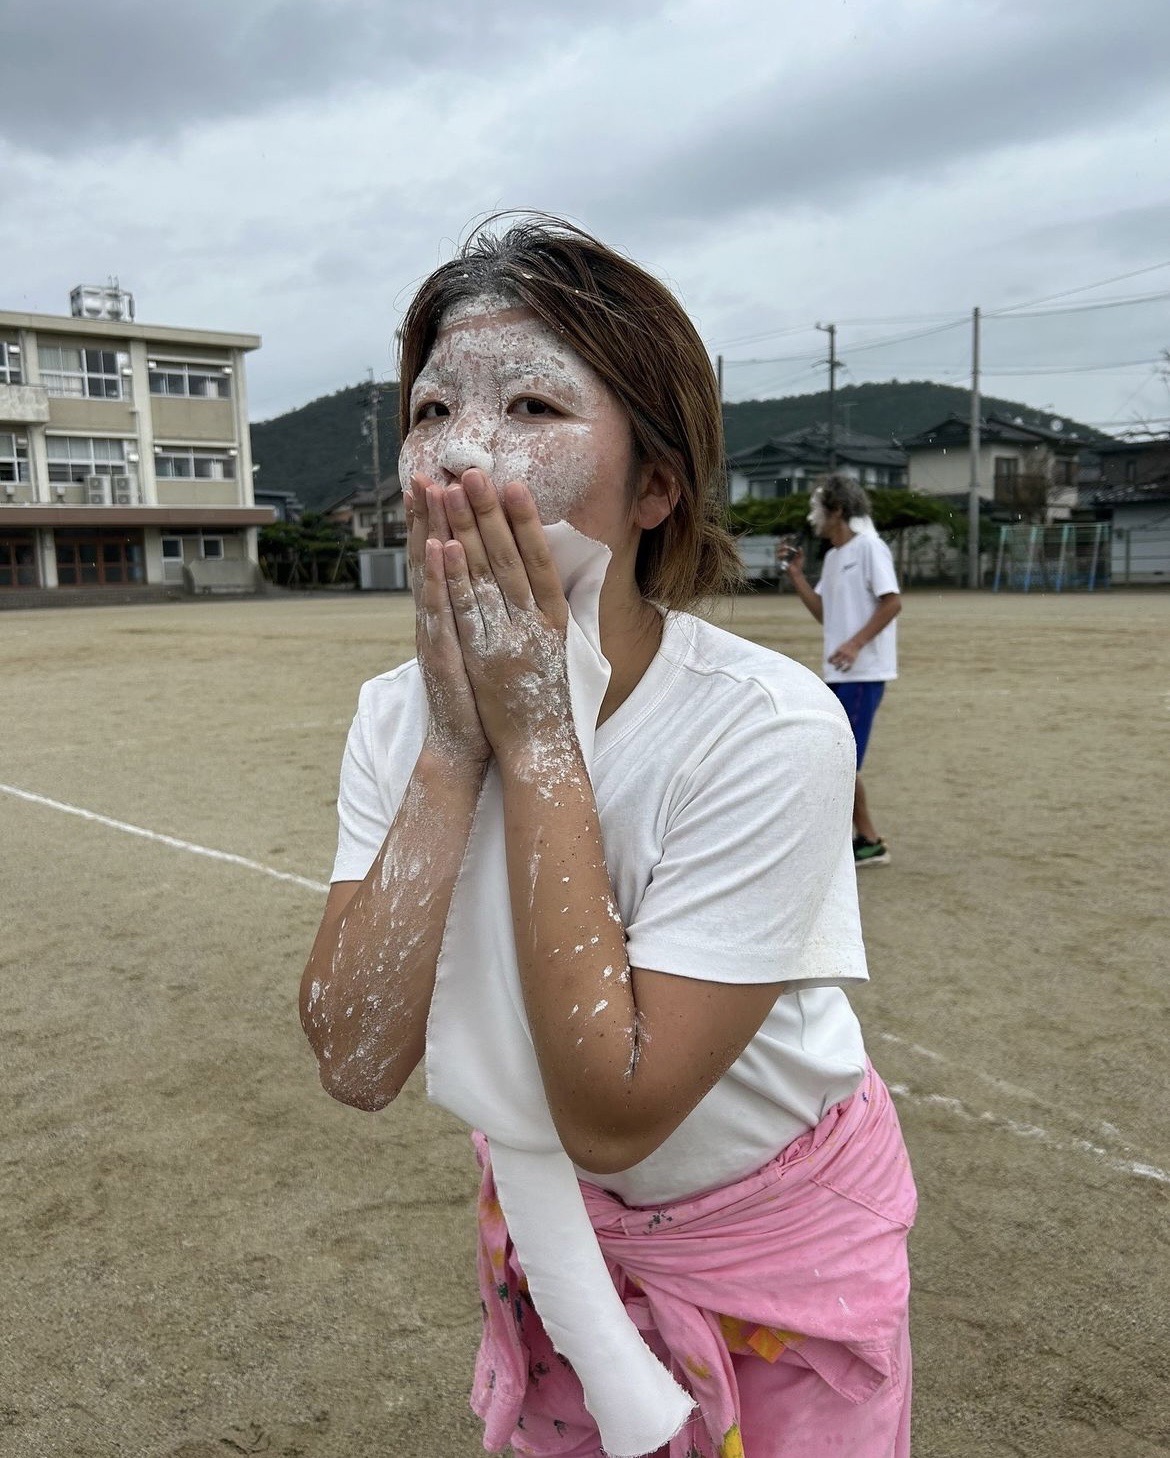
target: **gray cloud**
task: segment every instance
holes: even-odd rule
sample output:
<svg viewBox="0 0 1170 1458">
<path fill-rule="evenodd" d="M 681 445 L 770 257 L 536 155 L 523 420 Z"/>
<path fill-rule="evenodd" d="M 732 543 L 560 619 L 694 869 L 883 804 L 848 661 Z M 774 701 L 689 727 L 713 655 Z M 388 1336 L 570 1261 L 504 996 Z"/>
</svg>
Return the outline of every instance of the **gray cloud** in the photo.
<svg viewBox="0 0 1170 1458">
<path fill-rule="evenodd" d="M 989 24 L 957 34 L 946 24 L 918 37 L 913 48 L 867 46 L 829 72 L 791 79 L 782 73 L 700 138 L 681 137 L 676 147 L 624 173 L 621 189 L 592 199 L 593 213 L 628 219 L 631 205 L 659 229 L 667 223 L 698 224 L 745 210 L 831 202 L 882 182 L 954 167 L 1010 144 L 1038 142 L 1129 117 L 1152 98 L 1165 99 L 1170 81 L 1170 6 L 1163 0 L 1120 0 L 1104 9 L 1097 0 L 1075 0 L 1058 7 L 1032 0 L 1031 4 L 986 7 Z"/>
<path fill-rule="evenodd" d="M 522 8 L 486 6 L 478 0 L 246 0 L 201 0 L 196 4 L 161 3 L 157 0 L 110 0 L 96 6 L 85 0 L 6 0 L 0 6 L 0 82 L 5 100 L 0 136 L 14 146 L 59 156 L 133 139 L 161 141 L 209 119 L 247 116 L 277 105 L 368 83 L 400 84 L 425 70 L 441 85 L 443 74 L 481 68 L 516 47 L 535 50 L 558 34 L 610 23 L 627 12 L 620 0 L 592 0 L 586 15 L 566 4 Z"/>
</svg>

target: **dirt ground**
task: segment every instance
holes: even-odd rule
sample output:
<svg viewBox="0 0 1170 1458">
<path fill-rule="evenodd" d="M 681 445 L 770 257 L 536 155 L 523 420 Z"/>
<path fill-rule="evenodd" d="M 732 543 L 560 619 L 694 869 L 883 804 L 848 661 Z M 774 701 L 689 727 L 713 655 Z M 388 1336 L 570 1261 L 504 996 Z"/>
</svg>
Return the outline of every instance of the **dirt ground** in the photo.
<svg viewBox="0 0 1170 1458">
<path fill-rule="evenodd" d="M 5 1458 L 231 1458 L 470 1458 L 483 1449 L 465 1400 L 479 1319 L 472 1277 L 472 1164 L 464 1131 L 411 1087 L 391 1110 L 366 1117 L 323 1095 L 296 1020 L 294 991 L 323 900 L 319 891 L 189 849 L 209 847 L 319 882 L 331 866 L 336 770 L 360 681 L 409 655 L 410 613 L 402 597 L 340 597 L 0 614 L 4 736 L 0 759 L 0 987 L 0 1453 Z M 855 997 L 878 1068 L 894 1087 L 922 1192 L 913 1243 L 918 1458 L 1148 1458 L 1170 1451 L 1170 1105 L 1166 924 L 1170 593 L 1093 597 L 910 595 L 901 623 L 903 676 L 882 707 L 868 763 L 871 798 L 895 859 L 860 878 L 873 983 Z M 815 664 L 818 630 L 792 597 L 761 596 L 716 613 L 738 631 Z M 186 842 L 169 845 L 11 793 L 14 788 Z"/>
</svg>

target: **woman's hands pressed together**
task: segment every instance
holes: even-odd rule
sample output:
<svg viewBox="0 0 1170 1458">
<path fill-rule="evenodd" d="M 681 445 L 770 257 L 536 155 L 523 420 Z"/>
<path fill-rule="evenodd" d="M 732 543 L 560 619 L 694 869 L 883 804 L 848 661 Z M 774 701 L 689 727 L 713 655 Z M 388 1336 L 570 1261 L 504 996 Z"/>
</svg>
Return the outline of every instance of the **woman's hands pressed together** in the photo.
<svg viewBox="0 0 1170 1458">
<path fill-rule="evenodd" d="M 427 534 L 423 545 L 420 655 L 433 713 L 466 729 L 468 698 L 486 746 L 502 761 L 515 762 L 572 743 L 572 716 L 565 660 L 568 608 L 534 500 L 525 486 L 513 482 L 500 493 L 483 472 L 473 468 L 447 489 L 415 476 L 414 492 L 425 491 Z M 419 498 L 415 493 L 413 539 L 422 530 Z"/>
<path fill-rule="evenodd" d="M 416 614 L 416 652 L 429 703 L 426 748 L 436 759 L 457 770 L 466 768 L 481 773 L 491 756 L 491 748 L 485 736 L 466 671 L 443 570 L 442 542 L 451 538 L 440 492 L 422 477 L 415 477 L 403 497 L 408 529 L 408 556 Z"/>
</svg>

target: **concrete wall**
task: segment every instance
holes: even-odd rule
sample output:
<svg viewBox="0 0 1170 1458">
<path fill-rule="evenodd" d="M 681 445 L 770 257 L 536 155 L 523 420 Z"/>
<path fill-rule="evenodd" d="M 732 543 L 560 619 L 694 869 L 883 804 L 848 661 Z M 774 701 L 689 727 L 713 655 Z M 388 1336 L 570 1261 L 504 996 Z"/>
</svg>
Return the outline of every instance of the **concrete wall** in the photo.
<svg viewBox="0 0 1170 1458">
<path fill-rule="evenodd" d="M 150 401 L 154 438 L 159 443 L 194 443 L 203 442 L 235 445 L 237 441 L 234 405 L 231 399 L 210 399 L 151 396 Z"/>
<path fill-rule="evenodd" d="M 156 486 L 158 504 L 165 507 L 238 505 L 242 504 L 239 482 L 229 480 L 223 481 L 206 480 L 192 481 L 170 479 L 157 481 Z"/>
<path fill-rule="evenodd" d="M 63 397 L 49 395 L 49 421 L 46 428 L 49 433 L 63 433 L 112 436 L 137 437 L 136 415 L 129 400 L 120 401 Z"/>
</svg>

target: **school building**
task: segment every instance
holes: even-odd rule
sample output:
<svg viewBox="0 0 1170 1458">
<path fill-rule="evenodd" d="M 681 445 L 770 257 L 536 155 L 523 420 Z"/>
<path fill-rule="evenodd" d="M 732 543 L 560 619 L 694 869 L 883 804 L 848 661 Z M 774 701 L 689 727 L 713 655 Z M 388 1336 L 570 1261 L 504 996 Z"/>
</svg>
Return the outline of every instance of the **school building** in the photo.
<svg viewBox="0 0 1170 1458">
<path fill-rule="evenodd" d="M 245 375 L 245 356 L 261 344 L 258 336 L 137 324 L 130 295 L 114 285 L 73 289 L 69 316 L 0 311 L 0 594 L 11 606 L 56 591 L 118 592 L 122 598 L 168 586 L 257 584 L 257 532 L 275 513 L 254 503 Z"/>
</svg>

